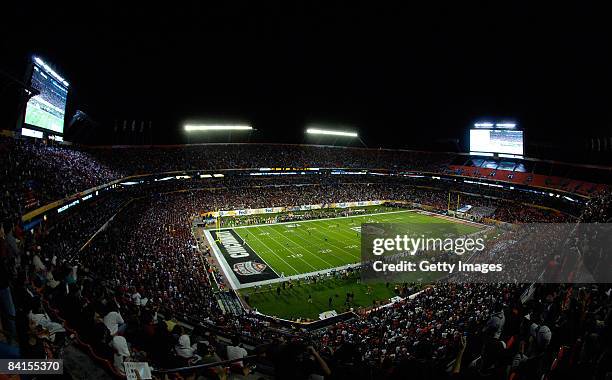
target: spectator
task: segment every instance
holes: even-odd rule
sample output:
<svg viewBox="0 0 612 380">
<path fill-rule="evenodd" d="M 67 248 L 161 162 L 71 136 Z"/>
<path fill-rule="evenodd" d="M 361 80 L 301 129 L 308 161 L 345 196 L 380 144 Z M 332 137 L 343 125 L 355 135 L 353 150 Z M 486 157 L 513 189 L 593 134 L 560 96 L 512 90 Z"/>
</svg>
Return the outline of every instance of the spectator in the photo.
<svg viewBox="0 0 612 380">
<path fill-rule="evenodd" d="M 129 361 L 131 355 L 130 352 L 127 341 L 123 336 L 114 336 L 111 342 L 111 345 L 113 349 L 113 363 L 114 367 L 120 374 L 125 375 L 125 369 L 124 362 Z"/>
<path fill-rule="evenodd" d="M 116 307 L 111 307 L 110 311 L 104 316 L 103 320 L 104 324 L 107 328 L 111 336 L 118 335 L 123 335 L 127 327 L 127 325 L 121 315 L 118 311 Z"/>
<path fill-rule="evenodd" d="M 196 354 L 197 348 L 197 343 L 192 345 L 188 334 L 186 334 L 183 328 L 179 326 L 178 328 L 179 336 L 178 343 L 175 348 L 176 354 L 181 358 L 187 360 L 191 365 L 202 358 Z"/>
<path fill-rule="evenodd" d="M 240 341 L 238 336 L 233 336 L 231 344 L 226 347 L 226 352 L 228 360 L 233 360 L 247 357 L 248 355 L 247 351 L 240 345 Z M 240 373 L 246 377 L 249 373 L 249 368 L 245 365 L 243 361 L 238 361 L 230 365 L 231 370 L 236 373 Z"/>
</svg>

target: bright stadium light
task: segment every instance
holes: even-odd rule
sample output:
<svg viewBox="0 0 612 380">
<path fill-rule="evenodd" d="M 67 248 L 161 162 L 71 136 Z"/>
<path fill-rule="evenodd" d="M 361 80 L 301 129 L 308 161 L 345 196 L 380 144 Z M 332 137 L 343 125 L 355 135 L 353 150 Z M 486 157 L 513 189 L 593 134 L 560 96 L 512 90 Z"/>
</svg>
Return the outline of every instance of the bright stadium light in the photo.
<svg viewBox="0 0 612 380">
<path fill-rule="evenodd" d="M 516 124 L 514 123 L 496 123 L 496 127 L 501 128 L 515 128 L 516 126 Z"/>
<path fill-rule="evenodd" d="M 480 123 L 476 123 L 475 122 L 474 127 L 479 128 L 489 128 L 494 126 L 494 124 L 492 123 L 487 122 L 484 122 Z"/>
<path fill-rule="evenodd" d="M 184 130 L 188 132 L 197 131 L 234 131 L 249 130 L 253 130 L 252 126 L 246 125 L 198 125 L 188 124 L 184 126 Z"/>
<path fill-rule="evenodd" d="M 33 58 L 36 63 L 46 71 L 67 87 L 69 86 L 69 83 L 63 78 L 58 74 L 49 66 L 41 59 L 38 57 L 34 56 Z"/>
<path fill-rule="evenodd" d="M 358 134 L 356 132 L 340 131 L 331 130 L 327 130 L 316 128 L 308 128 L 306 131 L 307 134 L 329 135 L 333 136 L 354 137 L 358 137 Z"/>
</svg>

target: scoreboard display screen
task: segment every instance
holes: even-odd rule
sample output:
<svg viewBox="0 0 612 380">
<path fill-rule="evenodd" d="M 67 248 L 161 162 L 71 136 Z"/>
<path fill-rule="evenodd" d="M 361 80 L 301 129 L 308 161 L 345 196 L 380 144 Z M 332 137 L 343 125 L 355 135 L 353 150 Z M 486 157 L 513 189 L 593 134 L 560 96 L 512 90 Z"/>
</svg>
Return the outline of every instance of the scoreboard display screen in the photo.
<svg viewBox="0 0 612 380">
<path fill-rule="evenodd" d="M 30 80 L 30 86 L 41 92 L 39 94 L 29 99 L 26 107 L 25 118 L 25 124 L 31 125 L 57 133 L 63 133 L 64 125 L 64 118 L 69 84 L 46 64 L 38 58 L 34 58 L 32 74 Z"/>
<path fill-rule="evenodd" d="M 477 153 L 493 153 L 521 156 L 524 154 L 523 141 L 523 131 L 519 130 L 495 129 L 470 129 L 470 152 Z"/>
</svg>

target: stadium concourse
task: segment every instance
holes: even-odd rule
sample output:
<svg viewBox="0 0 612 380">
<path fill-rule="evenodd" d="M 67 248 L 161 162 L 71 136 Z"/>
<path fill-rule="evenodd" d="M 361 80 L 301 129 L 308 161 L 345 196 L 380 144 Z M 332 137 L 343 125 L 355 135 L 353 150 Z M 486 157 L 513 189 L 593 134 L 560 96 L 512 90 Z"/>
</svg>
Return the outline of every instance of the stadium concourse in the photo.
<svg viewBox="0 0 612 380">
<path fill-rule="evenodd" d="M 2 228 L 0 235 L 3 354 L 7 357 L 61 357 L 66 345 L 77 344 L 116 377 L 122 377 L 124 360 L 148 361 L 157 371 L 154 376 L 225 378 L 227 371 L 238 377 L 296 379 L 317 375 L 332 379 L 414 378 L 419 379 L 605 379 L 612 370 L 611 295 L 610 284 L 521 284 L 511 280 L 497 284 L 444 283 L 435 284 L 403 283 L 403 295 L 417 294 L 387 306 L 354 313 L 315 328 L 257 315 L 230 289 L 214 258 L 192 234 L 192 219 L 213 210 L 232 210 L 380 200 L 402 201 L 441 214 L 449 209 L 449 194 L 460 194 L 461 204 L 489 211 L 487 215 L 470 215 L 485 223 L 557 222 L 596 223 L 610 222 L 612 196 L 607 187 L 588 185 L 589 195 L 541 189 L 506 178 L 512 189 L 466 181 L 449 167 L 458 158 L 452 154 L 301 146 L 244 145 L 114 149 L 68 146 L 4 137 L 0 142 L 5 159 L 2 186 Z M 320 168 L 316 175 L 248 175 L 275 168 Z M 213 366 L 191 367 L 182 371 L 161 371 L 207 363 Z M 507 256 L 508 265 L 530 265 Z M 242 359 L 242 363 L 218 364 L 223 359 Z M 363 169 L 376 172 L 354 175 L 350 173 Z M 352 169 L 338 173 L 322 169 Z"/>
</svg>

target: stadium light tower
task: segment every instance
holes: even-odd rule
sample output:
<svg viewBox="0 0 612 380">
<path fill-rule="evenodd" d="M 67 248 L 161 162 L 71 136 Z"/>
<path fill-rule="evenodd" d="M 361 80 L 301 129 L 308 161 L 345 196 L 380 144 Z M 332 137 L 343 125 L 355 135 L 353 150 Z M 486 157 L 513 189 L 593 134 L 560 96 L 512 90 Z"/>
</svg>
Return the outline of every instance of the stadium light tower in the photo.
<svg viewBox="0 0 612 380">
<path fill-rule="evenodd" d="M 187 132 L 195 132 L 218 131 L 252 131 L 253 129 L 250 125 L 228 125 L 206 124 L 198 124 L 200 125 L 192 124 L 186 124 L 183 129 Z"/>
<path fill-rule="evenodd" d="M 326 129 L 314 128 L 308 128 L 306 131 L 307 134 L 318 135 L 338 136 L 343 137 L 348 137 L 355 138 L 359 137 L 357 133 L 356 132 L 344 131 L 330 130 Z"/>
<path fill-rule="evenodd" d="M 363 146 L 367 146 L 366 145 L 357 132 L 348 130 L 330 129 L 314 126 L 312 127 L 308 127 L 305 132 L 306 135 L 315 137 L 318 136 L 325 138 L 330 137 L 334 138 L 334 146 L 337 138 L 346 139 L 358 139 Z"/>
<path fill-rule="evenodd" d="M 62 77 L 58 74 L 48 65 L 40 58 L 36 56 L 33 56 L 33 60 L 41 67 L 43 68 L 50 74 L 67 87 L 69 86 L 69 83 Z"/>
<path fill-rule="evenodd" d="M 504 122 L 506 123 L 497 123 L 494 125 L 498 128 L 508 129 L 512 129 L 516 128 L 516 123 L 508 123 Z"/>
<path fill-rule="evenodd" d="M 490 128 L 494 127 L 494 124 L 490 122 L 482 122 L 478 123 L 475 123 L 474 126 L 476 128 Z"/>
</svg>

